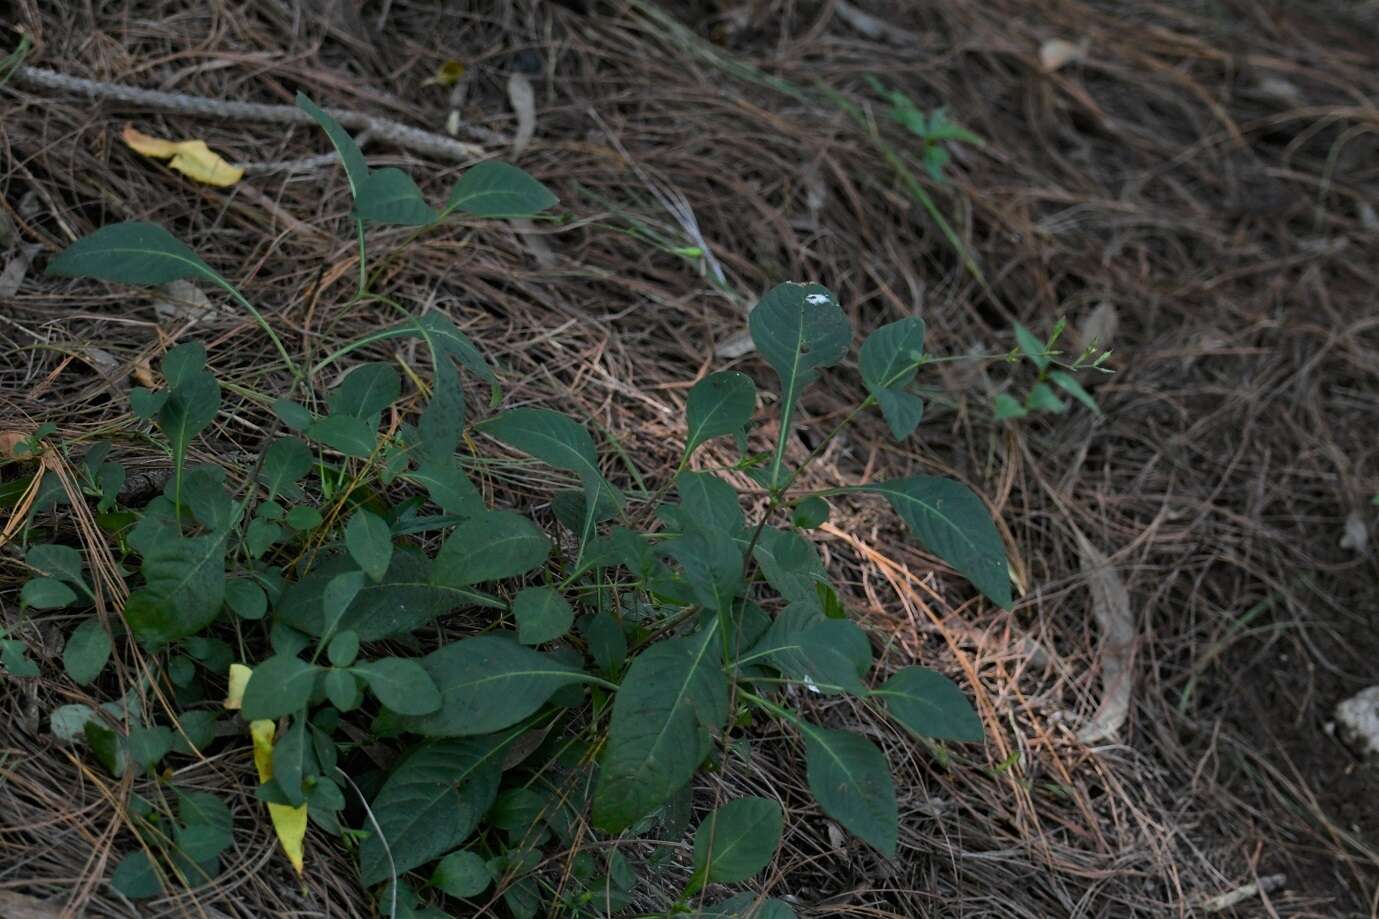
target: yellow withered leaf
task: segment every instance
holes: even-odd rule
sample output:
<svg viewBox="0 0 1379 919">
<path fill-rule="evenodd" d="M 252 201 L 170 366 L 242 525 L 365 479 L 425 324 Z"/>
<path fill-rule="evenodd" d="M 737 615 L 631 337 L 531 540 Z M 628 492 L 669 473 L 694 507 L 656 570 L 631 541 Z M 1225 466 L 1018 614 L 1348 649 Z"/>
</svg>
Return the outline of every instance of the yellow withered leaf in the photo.
<svg viewBox="0 0 1379 919">
<path fill-rule="evenodd" d="M 287 805 L 268 803 L 270 818 L 281 846 L 299 876 L 304 872 L 304 839 L 307 822 L 307 803 L 294 808 Z M 272 779 L 272 755 L 275 726 L 273 720 L 259 720 L 250 723 L 255 764 L 261 784 Z"/>
<path fill-rule="evenodd" d="M 252 673 L 252 669 L 242 664 L 235 663 L 230 665 L 228 676 L 228 684 L 227 697 L 224 702 L 224 708 L 232 710 L 239 710 L 242 706 L 242 701 L 245 689 Z"/>
<path fill-rule="evenodd" d="M 161 159 L 170 159 L 169 166 L 196 181 L 219 187 L 225 187 L 237 183 L 243 175 L 243 170 L 230 164 L 200 140 L 169 141 L 149 136 L 138 131 L 131 125 L 126 125 L 121 137 L 131 149 L 145 156 Z"/>
</svg>

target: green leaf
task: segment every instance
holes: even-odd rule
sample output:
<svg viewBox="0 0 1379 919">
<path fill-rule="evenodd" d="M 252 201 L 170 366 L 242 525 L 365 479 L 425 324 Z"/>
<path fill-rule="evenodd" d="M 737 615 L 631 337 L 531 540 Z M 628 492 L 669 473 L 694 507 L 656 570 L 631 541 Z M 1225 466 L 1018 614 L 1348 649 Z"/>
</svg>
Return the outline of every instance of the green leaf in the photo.
<svg viewBox="0 0 1379 919">
<path fill-rule="evenodd" d="M 823 525 L 828 520 L 831 509 L 826 500 L 817 496 L 809 496 L 800 501 L 794 508 L 792 512 L 792 524 L 802 529 L 815 529 Z"/>
<path fill-rule="evenodd" d="M 465 403 L 461 381 L 453 363 L 443 350 L 432 358 L 435 362 L 432 394 L 425 409 L 418 420 L 417 428 L 423 461 L 443 465 L 450 462 L 459 443 L 465 420 Z"/>
<path fill-rule="evenodd" d="M 360 189 L 368 178 L 369 172 L 366 162 L 357 144 L 333 117 L 317 106 L 303 93 L 298 92 L 296 99 L 297 106 L 307 112 L 326 133 L 345 169 L 352 196 L 358 197 Z"/>
<path fill-rule="evenodd" d="M 252 621 L 262 619 L 267 612 L 268 598 L 262 587 L 252 580 L 245 578 L 229 580 L 225 586 L 225 603 L 240 618 Z"/>
<path fill-rule="evenodd" d="M 360 644 L 358 634 L 351 630 L 346 630 L 335 635 L 329 644 L 327 651 L 328 659 L 333 666 L 342 668 L 347 667 L 354 663 L 358 653 Z"/>
<path fill-rule="evenodd" d="M 511 744 L 526 729 L 516 729 L 502 734 L 425 743 L 408 753 L 389 776 L 369 806 L 383 833 L 366 838 L 360 849 L 360 882 L 367 887 L 391 878 L 394 870 L 400 875 L 462 844 L 496 798 L 504 758 Z M 391 865 L 383 844 L 385 840 L 392 857 Z"/>
<path fill-rule="evenodd" d="M 172 749 L 174 736 L 169 728 L 161 726 L 136 728 L 131 730 L 126 741 L 126 746 L 130 760 L 152 773 L 158 764 Z"/>
<path fill-rule="evenodd" d="M 350 668 L 352 673 L 364 680 L 383 705 L 400 715 L 421 716 L 435 712 L 441 707 L 441 695 L 427 670 L 414 660 L 398 658 L 385 658 L 374 661 L 359 662 Z"/>
<path fill-rule="evenodd" d="M 923 360 L 925 323 L 916 317 L 908 317 L 876 329 L 866 338 L 860 350 L 859 368 L 868 391 L 877 401 L 895 439 L 902 440 L 910 436 L 922 418 L 923 401 L 904 389 L 914 380 L 917 368 Z"/>
<path fill-rule="evenodd" d="M 483 858 L 473 851 L 463 850 L 450 853 L 440 861 L 431 876 L 430 884 L 451 896 L 463 898 L 476 896 L 484 891 L 492 881 L 492 877 Z"/>
<path fill-rule="evenodd" d="M 451 459 L 440 460 L 434 458 L 425 461 L 415 470 L 405 474 L 404 478 L 421 484 L 427 491 L 430 497 L 445 513 L 463 516 L 473 516 L 486 510 L 483 498 L 475 486 Z"/>
<path fill-rule="evenodd" d="M 43 610 L 64 608 L 77 600 L 77 594 L 66 584 L 54 578 L 44 577 L 36 577 L 25 582 L 20 593 L 20 603 L 21 607 Z"/>
<path fill-rule="evenodd" d="M 365 584 L 363 571 L 349 570 L 335 575 L 326 583 L 321 593 L 321 603 L 322 613 L 320 633 L 323 636 L 331 635 L 337 631 L 343 618 Z M 284 621 L 293 624 L 285 616 Z"/>
<path fill-rule="evenodd" d="M 217 716 L 214 711 L 194 710 L 179 713 L 177 717 L 181 731 L 174 731 L 173 746 L 174 751 L 186 755 L 191 755 L 204 750 L 214 741 Z"/>
<path fill-rule="evenodd" d="M 682 532 L 697 532 L 737 536 L 745 532 L 745 518 L 735 489 L 726 481 L 711 473 L 682 472 L 675 478 L 676 492 L 681 498 L 681 503 L 672 515 L 675 523 Z"/>
<path fill-rule="evenodd" d="M 364 509 L 359 509 L 350 517 L 345 530 L 345 541 L 348 551 L 355 561 L 373 581 L 381 581 L 386 574 L 393 552 L 392 535 L 387 523 L 377 516 Z"/>
<path fill-rule="evenodd" d="M 350 415 L 362 419 L 370 419 L 389 406 L 400 396 L 401 382 L 398 372 L 392 365 L 379 362 L 371 362 L 359 365 L 350 371 L 327 398 L 327 404 L 332 415 Z"/>
<path fill-rule="evenodd" d="M 299 505 L 292 508 L 285 513 L 283 520 L 290 527 L 301 532 L 306 532 L 314 530 L 322 524 L 323 520 L 321 514 L 316 508 L 309 505 Z"/>
<path fill-rule="evenodd" d="M 141 641 L 154 646 L 195 634 L 212 622 L 221 611 L 225 594 L 225 553 L 227 540 L 231 531 L 228 527 L 216 533 L 194 537 L 183 537 L 164 532 L 139 548 L 143 556 L 141 570 L 148 588 L 135 594 L 146 599 L 135 611 L 126 606 L 126 620 L 131 630 Z"/>
<path fill-rule="evenodd" d="M 715 437 L 743 432 L 752 419 L 756 404 L 756 389 L 752 379 L 739 372 L 725 371 L 709 375 L 694 385 L 688 396 L 686 413 L 688 429 L 684 453 L 688 457 L 703 443 Z"/>
<path fill-rule="evenodd" d="M 347 456 L 366 460 L 375 449 L 377 442 L 376 429 L 371 427 L 365 420 L 348 414 L 334 414 L 315 420 L 306 431 L 308 437 Z"/>
<path fill-rule="evenodd" d="M 298 711 L 307 705 L 320 668 L 293 656 L 278 654 L 255 667 L 244 692 L 241 714 L 246 721 L 272 719 Z"/>
<path fill-rule="evenodd" d="M 672 556 L 680 566 L 696 602 L 711 610 L 727 610 L 735 598 L 742 595 L 745 589 L 743 577 L 743 556 L 738 544 L 728 533 L 720 532 L 694 532 L 665 541 L 658 548 Z"/>
<path fill-rule="evenodd" d="M 281 398 L 274 401 L 271 407 L 273 412 L 289 429 L 300 432 L 305 431 L 311 424 L 314 417 L 310 411 L 298 403 L 288 399 Z"/>
<path fill-rule="evenodd" d="M 955 481 L 939 477 L 916 476 L 874 484 L 852 487 L 847 490 L 884 495 L 911 531 L 927 549 L 952 566 L 989 598 L 1003 608 L 1010 609 L 1012 600 L 1005 548 L 995 524 L 981 499 L 967 487 Z"/>
<path fill-rule="evenodd" d="M 881 700 L 894 718 L 911 731 L 921 736 L 963 742 L 981 742 L 984 737 L 983 723 L 968 699 L 954 682 L 938 672 L 918 666 L 909 666 L 898 671 L 870 695 Z"/>
<path fill-rule="evenodd" d="M 157 416 L 159 427 L 170 442 L 176 467 L 181 468 L 184 463 L 187 449 L 196 436 L 214 421 L 220 402 L 219 384 L 213 376 L 204 372 L 197 372 L 170 391 Z"/>
<path fill-rule="evenodd" d="M 534 713 L 563 685 L 584 680 L 584 675 L 576 668 L 558 662 L 548 656 L 521 646 L 507 636 L 492 634 L 462 640 L 443 646 L 421 661 L 441 692 L 441 705 L 438 711 L 418 717 L 404 718 L 401 723 L 408 730 L 428 736 L 461 736 L 486 734 L 504 729 Z"/>
<path fill-rule="evenodd" d="M 1033 385 L 1026 397 L 1025 408 L 1032 411 L 1038 411 L 1053 414 L 1061 414 L 1067 411 L 1067 403 L 1060 399 L 1053 390 L 1045 383 L 1040 382 Z"/>
<path fill-rule="evenodd" d="M 308 772 L 308 762 L 312 753 L 306 729 L 307 723 L 304 712 L 298 712 L 293 718 L 290 726 L 275 739 L 272 751 L 272 777 L 290 805 L 299 806 L 306 799 L 302 781 Z"/>
<path fill-rule="evenodd" d="M 604 610 L 593 615 L 585 617 L 581 620 L 581 632 L 585 640 L 590 655 L 601 672 L 611 675 L 620 670 L 626 659 L 628 648 L 627 639 L 623 629 L 616 619 L 608 611 Z"/>
<path fill-rule="evenodd" d="M 759 900 L 758 896 L 747 891 L 707 908 L 697 915 L 695 919 L 796 919 L 796 914 L 787 902 L 776 899 Z"/>
<path fill-rule="evenodd" d="M 24 560 L 40 572 L 71 584 L 86 587 L 83 571 L 81 552 L 71 547 L 57 544 L 42 544 L 29 547 Z"/>
<path fill-rule="evenodd" d="M 144 850 L 136 850 L 128 854 L 120 861 L 110 879 L 111 886 L 119 893 L 128 899 L 141 899 L 155 896 L 162 892 L 162 884 L 152 862 Z"/>
<path fill-rule="evenodd" d="M 909 437 L 921 422 L 923 417 L 923 401 L 918 395 L 896 389 L 884 389 L 876 393 L 877 402 L 895 440 L 902 441 Z"/>
<path fill-rule="evenodd" d="M 1096 414 L 1101 416 L 1101 411 L 1096 401 L 1070 373 L 1058 369 L 1049 373 L 1049 379 L 1070 395 Z"/>
<path fill-rule="evenodd" d="M 205 368 L 207 353 L 205 346 L 199 342 L 192 341 L 180 344 L 167 351 L 161 363 L 162 372 L 170 389 L 176 389 L 184 385 L 194 377 L 200 375 Z"/>
<path fill-rule="evenodd" d="M 781 465 L 789 425 L 802 390 L 816 379 L 819 370 L 837 363 L 846 355 L 851 339 L 851 327 L 832 293 L 818 284 L 785 283 L 774 288 L 755 306 L 749 317 L 749 329 L 756 348 L 779 376 L 782 386 L 780 438 L 767 479 L 771 487 L 782 484 Z"/>
<path fill-rule="evenodd" d="M 519 168 L 498 161 L 486 161 L 472 167 L 464 173 L 454 188 L 446 204 L 444 215 L 456 211 L 474 216 L 493 218 L 504 217 L 517 218 L 528 217 L 554 206 L 558 199 L 548 188 Z"/>
<path fill-rule="evenodd" d="M 479 425 L 480 430 L 556 468 L 574 472 L 580 477 L 588 493 L 593 482 L 621 508 L 622 496 L 604 478 L 599 470 L 593 440 L 585 428 L 567 416 L 550 410 L 538 408 L 518 408 L 503 413 Z"/>
<path fill-rule="evenodd" d="M 134 416 L 141 420 L 150 420 L 155 416 L 165 403 L 168 396 L 168 390 L 152 392 L 143 387 L 133 387 L 129 393 L 131 411 Z"/>
<path fill-rule="evenodd" d="M 650 646 L 634 659 L 615 698 L 593 802 L 593 823 L 599 830 L 611 834 L 619 833 L 664 805 L 692 776 L 712 747 L 712 733 L 722 729 L 728 716 L 728 684 L 720 666 L 720 642 L 716 619 L 692 637 L 665 640 Z"/>
<path fill-rule="evenodd" d="M 89 278 L 122 283 L 153 285 L 200 276 L 219 277 L 195 252 L 175 238 L 159 225 L 141 222 L 124 222 L 105 226 L 73 243 L 47 264 L 48 275 L 76 278 Z"/>
<path fill-rule="evenodd" d="M 484 511 L 460 523 L 443 544 L 437 557 L 433 576 L 435 583 L 443 586 L 460 587 L 522 575 L 541 565 L 550 553 L 551 543 L 531 521 L 511 510 Z"/>
<path fill-rule="evenodd" d="M 1020 402 L 1006 393 L 1000 393 L 995 396 L 993 403 L 995 419 L 1001 421 L 1026 417 L 1028 412 Z"/>
<path fill-rule="evenodd" d="M 236 506 L 224 487 L 224 470 L 219 466 L 200 465 L 187 469 L 183 477 L 181 491 L 181 504 L 190 510 L 195 520 L 208 530 L 220 530 L 232 524 Z M 175 502 L 177 494 L 175 480 L 170 480 L 165 487 L 165 496 Z"/>
<path fill-rule="evenodd" d="M 762 530 L 752 553 L 768 583 L 790 603 L 810 604 L 817 599 L 818 584 L 828 584 L 827 573 L 814 544 L 796 532 L 766 526 Z M 744 536 L 738 540 L 744 545 L 751 540 Z"/>
<path fill-rule="evenodd" d="M 732 800 L 713 811 L 696 832 L 693 853 L 694 875 L 685 892 L 690 895 L 711 882 L 730 884 L 745 881 L 769 864 L 779 844 L 783 823 L 782 809 L 775 800 L 758 797 L 750 797 Z"/>
<path fill-rule="evenodd" d="M 80 685 L 88 685 L 98 677 L 108 661 L 112 648 L 111 639 L 100 619 L 94 616 L 83 621 L 72 633 L 63 650 L 63 663 L 66 673 Z"/>
<path fill-rule="evenodd" d="M 749 660 L 765 658 L 785 677 L 802 682 L 808 687 L 825 695 L 844 693 L 863 695 L 867 690 L 861 680 L 854 654 L 860 640 L 864 648 L 865 664 L 870 665 L 870 646 L 861 630 L 851 621 L 825 618 L 811 606 L 795 603 L 779 613 L 767 632 L 745 657 Z"/>
<path fill-rule="evenodd" d="M 418 187 L 409 175 L 396 167 L 388 167 L 371 171 L 356 192 L 355 215 L 360 218 L 383 224 L 410 226 L 427 226 L 437 219 L 436 211 L 427 204 Z"/>
<path fill-rule="evenodd" d="M 262 519 L 256 519 L 251 521 L 245 532 L 245 546 L 251 558 L 256 559 L 261 557 L 278 541 L 283 537 L 283 530 L 278 524 Z"/>
<path fill-rule="evenodd" d="M 895 855 L 898 833 L 898 812 L 891 774 L 884 754 L 871 742 L 857 734 L 827 729 L 801 722 L 806 748 L 806 771 L 809 788 L 825 814 L 838 821 L 842 826 L 890 859 Z"/>
<path fill-rule="evenodd" d="M 573 622 L 573 610 L 569 603 L 554 589 L 547 587 L 530 587 L 519 592 L 513 602 L 513 613 L 518 626 L 519 642 L 528 645 L 539 645 L 556 639 L 567 633 Z"/>
<path fill-rule="evenodd" d="M 283 437 L 273 441 L 264 453 L 258 480 L 269 489 L 269 501 L 286 491 L 310 471 L 313 463 L 312 453 L 305 443 L 295 438 Z"/>
<path fill-rule="evenodd" d="M 358 707 L 362 701 L 362 686 L 358 679 L 346 670 L 332 669 L 325 674 L 323 688 L 331 704 L 342 712 L 349 712 Z"/>
<path fill-rule="evenodd" d="M 1017 343 L 1021 351 L 1034 362 L 1041 371 L 1049 366 L 1050 360 L 1044 353 L 1046 349 L 1044 343 L 1040 341 L 1025 327 L 1018 322 L 1013 325 Z"/>
</svg>

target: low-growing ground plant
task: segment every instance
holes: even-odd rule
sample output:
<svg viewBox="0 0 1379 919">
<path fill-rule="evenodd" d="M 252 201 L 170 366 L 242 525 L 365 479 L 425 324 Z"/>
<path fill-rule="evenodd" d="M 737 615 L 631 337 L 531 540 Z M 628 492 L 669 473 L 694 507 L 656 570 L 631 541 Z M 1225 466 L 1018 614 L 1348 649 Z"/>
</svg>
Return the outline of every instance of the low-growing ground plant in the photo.
<svg viewBox="0 0 1379 919">
<path fill-rule="evenodd" d="M 501 410 L 501 380 L 467 336 L 440 312 L 415 313 L 370 289 L 365 240 L 370 223 L 431 228 L 451 215 L 527 218 L 555 204 L 554 195 L 524 172 L 496 162 L 471 167 L 438 211 L 400 169 L 369 169 L 349 134 L 303 97 L 342 159 L 353 197 L 360 266 L 358 301 L 397 310 L 398 321 L 308 365 L 299 365 L 256 307 L 196 254 L 156 224 L 116 223 L 78 241 L 49 264 L 56 275 L 148 285 L 195 278 L 221 288 L 259 323 L 276 348 L 291 394 L 260 406 L 278 425 L 244 478 L 187 457 L 221 410 L 222 389 L 201 343 L 178 344 L 161 359 L 162 387 L 131 391 L 130 408 L 172 468 L 164 492 L 138 508 L 119 504 L 125 472 L 110 444 L 92 445 L 75 467 L 129 590 L 120 616 L 80 618 L 68 634 L 62 666 L 78 685 L 103 680 L 117 645 L 132 643 L 145 663 L 138 689 L 98 710 L 75 704 L 51 713 L 53 732 L 81 741 L 110 774 L 138 777 L 126 807 L 134 841 L 110 882 L 133 900 L 216 878 L 234 829 L 226 799 L 181 785 L 166 763 L 211 753 L 252 755 L 260 781 L 256 790 L 296 871 L 310 870 L 304 838 L 308 822 L 357 853 L 359 879 L 389 916 L 437 916 L 500 908 L 517 917 L 616 915 L 647 894 L 632 865 L 669 864 L 694 822 L 690 786 L 700 769 L 731 769 L 729 750 L 771 725 L 801 742 L 809 788 L 821 812 L 888 859 L 898 853 L 897 797 L 885 755 L 867 736 L 818 724 L 793 700 L 848 695 L 923 739 L 977 743 L 983 724 L 957 685 L 933 670 L 910 665 L 877 682 L 870 637 L 849 618 L 808 533 L 828 520 L 831 497 L 883 498 L 924 546 L 1003 608 L 1013 603 L 1004 545 L 982 500 L 959 482 L 927 475 L 804 491 L 799 475 L 860 412 L 879 411 L 897 441 L 913 435 L 924 406 L 910 388 L 926 361 L 923 321 L 908 317 L 867 334 L 857 356 L 866 398 L 799 463 L 786 451 L 804 390 L 849 354 L 854 332 L 832 292 L 817 284 L 783 284 L 767 293 L 749 314 L 754 346 L 776 376 L 778 433 L 770 450 L 750 449 L 759 406 L 756 382 L 738 371 L 710 373 L 688 391 L 686 444 L 657 492 L 633 500 L 608 479 L 589 429 L 569 416 L 535 405 Z M 792 813 L 771 796 L 725 800 L 694 826 L 683 887 L 656 915 L 791 917 L 786 902 L 722 889 L 752 880 L 770 864 Z M 483 443 L 500 444 L 571 476 L 579 488 L 552 493 L 553 532 L 514 509 L 489 507 L 467 473 Z M 80 613 L 95 605 L 91 561 L 35 516 L 20 537 L 31 576 L 21 591 L 25 608 Z M 415 338 L 431 356 L 430 380 L 410 379 L 425 400 L 418 413 L 393 363 L 357 362 L 330 388 L 320 380 L 372 345 Z M 733 438 L 740 456 L 729 468 L 694 468 L 697 451 L 713 438 Z M 38 674 L 21 641 L 0 636 L 0 666 L 14 678 Z M 464 396 L 461 370 L 488 389 L 479 418 Z M 364 751 L 383 743 L 402 752 L 385 772 Z M 732 479 L 754 481 L 760 497 L 750 517 Z M 421 645 L 439 619 L 464 638 Z M 47 428 L 30 440 L 29 451 L 64 450 Z M 627 859 L 625 842 L 661 840 L 650 856 Z"/>
</svg>

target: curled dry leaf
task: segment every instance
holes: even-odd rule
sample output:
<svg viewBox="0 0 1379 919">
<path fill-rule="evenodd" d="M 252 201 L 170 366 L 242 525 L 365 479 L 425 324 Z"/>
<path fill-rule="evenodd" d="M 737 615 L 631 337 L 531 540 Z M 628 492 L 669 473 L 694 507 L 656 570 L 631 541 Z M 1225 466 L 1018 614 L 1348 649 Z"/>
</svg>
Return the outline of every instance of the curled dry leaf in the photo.
<svg viewBox="0 0 1379 919">
<path fill-rule="evenodd" d="M 213 186 L 225 187 L 233 185 L 243 177 L 243 170 L 230 164 L 212 150 L 202 140 L 168 141 L 146 135 L 127 125 L 122 134 L 122 138 L 129 147 L 142 155 L 159 159 L 170 159 L 169 166 L 196 181 Z"/>
<path fill-rule="evenodd" d="M 1078 42 L 1071 42 L 1064 39 L 1051 39 L 1044 42 L 1039 48 L 1039 57 L 1041 69 L 1046 73 L 1051 73 L 1070 63 L 1085 60 L 1090 42 L 1085 38 Z"/>
<path fill-rule="evenodd" d="M 1082 743 L 1091 744 L 1113 738 L 1128 717 L 1133 685 L 1131 662 L 1135 633 L 1128 592 L 1121 578 L 1107 556 L 1091 544 L 1081 532 L 1074 527 L 1081 551 L 1081 566 L 1092 596 L 1092 612 L 1102 633 L 1100 660 L 1103 695 L 1096 713 L 1079 731 L 1078 738 Z"/>
</svg>

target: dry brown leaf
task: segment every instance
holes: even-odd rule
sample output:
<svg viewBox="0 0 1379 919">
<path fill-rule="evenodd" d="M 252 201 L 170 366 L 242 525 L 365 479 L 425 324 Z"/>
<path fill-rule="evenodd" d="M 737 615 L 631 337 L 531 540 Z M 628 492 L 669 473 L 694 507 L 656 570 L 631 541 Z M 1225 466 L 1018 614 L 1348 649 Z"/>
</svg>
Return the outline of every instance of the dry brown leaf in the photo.
<svg viewBox="0 0 1379 919">
<path fill-rule="evenodd" d="M 149 359 L 145 357 L 136 361 L 131 370 L 131 375 L 137 384 L 149 389 L 155 389 L 159 386 L 153 372 Z"/>
<path fill-rule="evenodd" d="M 1113 738 L 1123 725 L 1128 715 L 1131 700 L 1133 681 L 1131 662 L 1135 632 L 1128 591 L 1108 557 L 1090 543 L 1079 529 L 1073 528 L 1081 550 L 1081 566 L 1092 596 L 1092 612 L 1102 633 L 1100 662 L 1103 696 L 1096 713 L 1079 731 L 1078 739 L 1087 745 Z"/>
<path fill-rule="evenodd" d="M 1084 39 L 1076 43 L 1061 39 L 1052 39 L 1045 41 L 1040 47 L 1039 52 L 1040 66 L 1045 73 L 1051 73 L 1070 63 L 1085 59 L 1089 46 L 1088 40 Z"/>
<path fill-rule="evenodd" d="M 196 181 L 219 187 L 231 186 L 242 178 L 243 170 L 230 164 L 212 150 L 202 140 L 168 141 L 143 134 L 127 124 L 121 136 L 126 144 L 142 155 L 159 159 L 170 159 L 169 167 Z"/>
<path fill-rule="evenodd" d="M 175 280 L 160 288 L 162 295 L 153 303 L 155 312 L 161 320 L 194 322 L 212 317 L 216 311 L 208 297 L 199 287 L 187 280 Z"/>
</svg>

